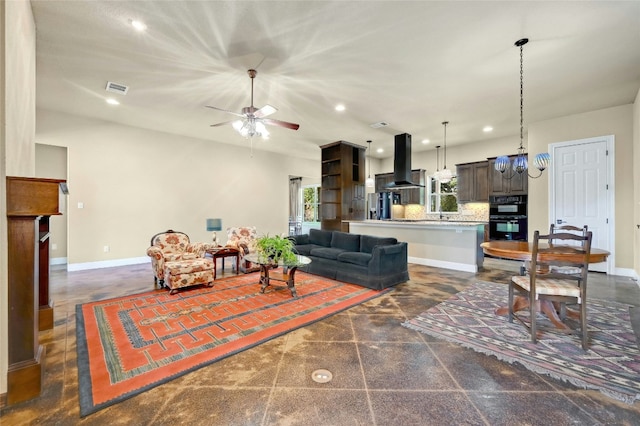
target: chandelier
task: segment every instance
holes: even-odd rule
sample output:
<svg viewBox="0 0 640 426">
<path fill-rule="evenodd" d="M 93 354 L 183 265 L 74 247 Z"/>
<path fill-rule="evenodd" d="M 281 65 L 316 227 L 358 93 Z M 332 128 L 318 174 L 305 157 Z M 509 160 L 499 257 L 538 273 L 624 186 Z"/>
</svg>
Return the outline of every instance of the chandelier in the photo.
<svg viewBox="0 0 640 426">
<path fill-rule="evenodd" d="M 248 117 L 243 120 L 237 120 L 232 123 L 233 128 L 241 134 L 244 138 L 262 137 L 264 139 L 269 139 L 269 133 L 266 128 L 263 122 L 258 118 L 252 117 Z"/>
<path fill-rule="evenodd" d="M 537 178 L 541 176 L 543 171 L 547 168 L 550 162 L 550 155 L 546 153 L 537 154 L 534 160 L 534 165 L 540 172 L 537 176 L 533 176 L 528 173 L 528 165 L 527 156 L 523 144 L 523 46 L 529 41 L 526 37 L 515 42 L 515 46 L 520 47 L 520 143 L 517 155 L 513 162 L 512 167 L 513 172 L 508 177 L 503 173 L 510 167 L 510 160 L 508 156 L 499 156 L 495 162 L 495 169 L 503 174 L 504 178 L 510 179 L 517 174 L 525 173 L 532 178 Z"/>
<path fill-rule="evenodd" d="M 444 129 L 444 165 L 442 170 L 437 170 L 434 175 L 435 179 L 443 183 L 447 183 L 451 181 L 453 176 L 452 171 L 446 168 L 446 127 L 449 122 L 447 121 L 442 122 Z M 439 146 L 435 148 L 439 149 Z"/>
<path fill-rule="evenodd" d="M 375 186 L 375 182 L 370 173 L 371 161 L 370 154 L 368 154 L 369 159 L 368 164 L 368 176 L 366 179 L 365 183 L 366 187 L 367 187 L 371 188 Z M 367 142 L 368 146 L 367 150 L 370 152 L 370 149 L 372 141 L 368 140 Z"/>
</svg>

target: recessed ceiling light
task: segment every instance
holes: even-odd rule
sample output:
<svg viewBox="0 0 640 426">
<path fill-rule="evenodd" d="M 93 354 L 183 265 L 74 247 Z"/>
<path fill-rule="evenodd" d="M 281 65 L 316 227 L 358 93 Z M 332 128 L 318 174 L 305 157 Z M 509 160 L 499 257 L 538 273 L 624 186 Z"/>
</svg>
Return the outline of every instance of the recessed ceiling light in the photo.
<svg viewBox="0 0 640 426">
<path fill-rule="evenodd" d="M 107 98 L 109 99 L 106 99 L 106 102 L 111 105 L 118 105 L 121 103 L 115 99 L 111 98 Z"/>
<path fill-rule="evenodd" d="M 486 126 L 483 128 L 483 132 L 491 132 L 493 129 L 493 127 L 491 126 Z"/>
<path fill-rule="evenodd" d="M 430 142 L 430 140 L 428 139 L 423 139 L 422 142 L 424 144 L 429 144 Z"/>
<path fill-rule="evenodd" d="M 136 30 L 141 32 L 146 30 L 147 28 L 146 24 L 145 24 L 141 21 L 135 20 L 131 20 L 130 22 L 131 24 Z"/>
<path fill-rule="evenodd" d="M 341 104 L 339 104 L 335 106 L 335 110 L 340 112 L 345 110 L 346 109 L 345 105 Z"/>
<path fill-rule="evenodd" d="M 379 148 L 375 151 L 378 153 L 382 153 L 385 151 L 381 148 Z"/>
</svg>

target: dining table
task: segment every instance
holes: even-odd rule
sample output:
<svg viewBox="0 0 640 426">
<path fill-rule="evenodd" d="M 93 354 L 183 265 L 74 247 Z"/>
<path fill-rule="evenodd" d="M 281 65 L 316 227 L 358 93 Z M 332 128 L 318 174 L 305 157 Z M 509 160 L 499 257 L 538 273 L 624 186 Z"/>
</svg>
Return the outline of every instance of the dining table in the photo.
<svg viewBox="0 0 640 426">
<path fill-rule="evenodd" d="M 525 262 L 530 261 L 534 243 L 525 241 L 505 240 L 493 240 L 491 241 L 486 241 L 480 244 L 484 254 L 499 258 L 511 260 L 519 260 L 523 261 L 520 271 L 521 275 L 526 274 L 526 269 Z M 539 310 L 546 315 L 556 328 L 565 330 L 569 328 L 559 319 L 556 307 L 549 301 L 544 300 L 540 302 Z M 559 251 L 553 252 L 541 253 L 538 258 L 539 262 L 564 260 L 573 261 L 580 261 L 576 254 Z M 591 247 L 589 259 L 589 263 L 597 263 L 604 262 L 611 253 L 606 250 Z M 514 300 L 513 307 L 513 313 L 529 307 L 529 299 L 518 295 Z M 509 314 L 509 306 L 496 308 L 495 313 L 502 316 Z M 577 314 L 567 309 L 567 315 L 574 316 Z M 539 247 L 543 248 L 547 248 L 548 244 L 544 243 L 540 243 Z"/>
</svg>

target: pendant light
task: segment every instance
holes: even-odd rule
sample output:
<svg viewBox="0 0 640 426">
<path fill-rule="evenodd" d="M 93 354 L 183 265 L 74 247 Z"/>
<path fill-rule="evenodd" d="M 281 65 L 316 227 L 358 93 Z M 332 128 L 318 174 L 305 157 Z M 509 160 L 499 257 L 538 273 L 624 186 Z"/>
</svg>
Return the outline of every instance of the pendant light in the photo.
<svg viewBox="0 0 640 426">
<path fill-rule="evenodd" d="M 365 183 L 366 187 L 371 188 L 375 187 L 375 182 L 370 173 L 371 161 L 370 153 L 372 140 L 368 140 L 367 142 L 368 146 L 367 150 L 369 151 L 369 154 L 367 155 L 368 159 L 368 176 L 366 179 Z"/>
<path fill-rule="evenodd" d="M 526 37 L 515 42 L 515 46 L 520 47 L 520 143 L 517 156 L 513 162 L 511 175 L 505 175 L 505 171 L 509 168 L 510 160 L 508 156 L 501 156 L 496 159 L 495 164 L 495 169 L 501 173 L 504 178 L 510 179 L 517 173 L 518 175 L 525 173 L 532 178 L 537 178 L 541 176 L 543 171 L 547 168 L 550 162 L 550 155 L 546 153 L 537 154 L 534 160 L 534 165 L 541 172 L 537 176 L 533 176 L 528 173 L 528 166 L 527 157 L 523 145 L 523 47 L 529 41 Z"/>
<path fill-rule="evenodd" d="M 447 121 L 442 122 L 444 129 L 444 155 L 443 170 L 437 171 L 435 175 L 436 179 L 442 183 L 447 183 L 451 181 L 453 176 L 452 171 L 446 168 L 446 127 L 449 122 Z"/>
</svg>

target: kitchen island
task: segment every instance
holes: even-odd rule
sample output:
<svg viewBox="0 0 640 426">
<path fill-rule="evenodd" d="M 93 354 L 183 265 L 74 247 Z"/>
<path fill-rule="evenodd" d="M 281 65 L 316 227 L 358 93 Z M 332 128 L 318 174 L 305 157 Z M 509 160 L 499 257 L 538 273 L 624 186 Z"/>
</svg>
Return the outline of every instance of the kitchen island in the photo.
<svg viewBox="0 0 640 426">
<path fill-rule="evenodd" d="M 348 221 L 349 232 L 384 237 L 392 237 L 408 243 L 408 261 L 412 263 L 469 272 L 476 272 L 482 267 L 484 255 L 480 245 L 484 240 L 486 222 L 442 221 L 427 220 L 423 221 L 389 220 L 366 220 L 364 221 Z"/>
</svg>

